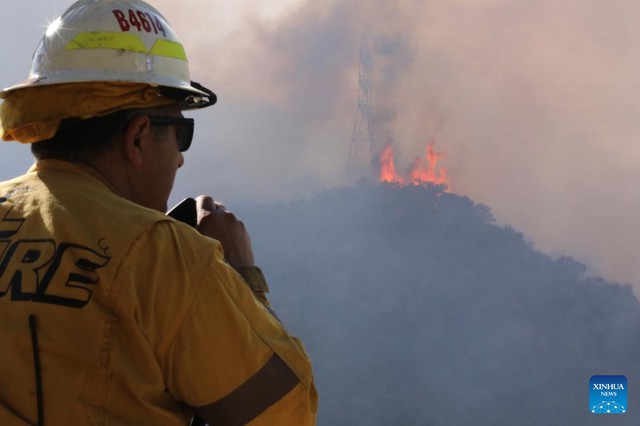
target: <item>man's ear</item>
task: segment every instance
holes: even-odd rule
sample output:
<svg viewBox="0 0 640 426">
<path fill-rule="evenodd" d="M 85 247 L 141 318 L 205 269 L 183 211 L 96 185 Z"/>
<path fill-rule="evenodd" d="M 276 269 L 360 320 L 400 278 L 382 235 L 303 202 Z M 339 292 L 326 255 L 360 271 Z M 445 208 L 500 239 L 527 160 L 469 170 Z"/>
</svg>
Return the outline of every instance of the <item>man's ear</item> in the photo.
<svg viewBox="0 0 640 426">
<path fill-rule="evenodd" d="M 135 166 L 141 165 L 150 151 L 150 144 L 152 133 L 151 123 L 148 117 L 141 115 L 133 118 L 128 124 L 124 132 L 122 142 L 122 148 L 127 160 Z"/>
</svg>

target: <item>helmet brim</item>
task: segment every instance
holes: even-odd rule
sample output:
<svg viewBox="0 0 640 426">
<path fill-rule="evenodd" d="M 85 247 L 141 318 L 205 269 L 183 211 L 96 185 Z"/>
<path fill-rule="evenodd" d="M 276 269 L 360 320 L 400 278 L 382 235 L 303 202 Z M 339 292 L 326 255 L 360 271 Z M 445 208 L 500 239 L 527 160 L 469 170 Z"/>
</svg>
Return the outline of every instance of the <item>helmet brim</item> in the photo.
<svg viewBox="0 0 640 426">
<path fill-rule="evenodd" d="M 160 93 L 164 96 L 177 100 L 180 104 L 180 108 L 183 110 L 199 109 L 208 107 L 214 105 L 217 101 L 217 97 L 214 92 L 200 84 L 192 81 L 189 89 L 164 86 L 160 86 Z"/>
</svg>

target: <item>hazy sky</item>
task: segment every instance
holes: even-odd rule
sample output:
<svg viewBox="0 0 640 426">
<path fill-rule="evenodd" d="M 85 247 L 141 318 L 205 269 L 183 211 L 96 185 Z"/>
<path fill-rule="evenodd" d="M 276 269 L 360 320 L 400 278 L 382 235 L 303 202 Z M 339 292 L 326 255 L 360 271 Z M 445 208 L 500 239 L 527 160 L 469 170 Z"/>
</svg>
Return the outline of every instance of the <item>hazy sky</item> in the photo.
<svg viewBox="0 0 640 426">
<path fill-rule="evenodd" d="M 322 189 L 342 185 L 356 107 L 358 52 L 362 37 L 367 35 L 373 54 L 377 144 L 392 138 L 396 146 L 398 168 L 407 168 L 415 156 L 423 154 L 428 138 L 435 138 L 438 150 L 448 154 L 444 160 L 456 191 L 490 207 L 500 222 L 514 226 L 546 253 L 570 255 L 588 264 L 592 272 L 613 280 L 632 282 L 640 290 L 640 264 L 637 260 L 640 210 L 640 28 L 637 24 L 640 2 L 629 0 L 446 0 L 361 0 L 283 1 L 159 0 L 152 3 L 166 15 L 187 47 L 194 79 L 211 87 L 219 96 L 218 106 L 192 115 L 197 119 L 196 139 L 178 179 L 172 200 L 205 192 L 230 204 L 242 200 L 266 201 L 310 195 Z M 3 4 L 1 86 L 25 80 L 34 47 L 45 29 L 72 1 L 52 0 L 27 0 Z M 21 173 L 32 163 L 27 147 L 6 143 L 2 148 L 2 179 Z"/>
</svg>

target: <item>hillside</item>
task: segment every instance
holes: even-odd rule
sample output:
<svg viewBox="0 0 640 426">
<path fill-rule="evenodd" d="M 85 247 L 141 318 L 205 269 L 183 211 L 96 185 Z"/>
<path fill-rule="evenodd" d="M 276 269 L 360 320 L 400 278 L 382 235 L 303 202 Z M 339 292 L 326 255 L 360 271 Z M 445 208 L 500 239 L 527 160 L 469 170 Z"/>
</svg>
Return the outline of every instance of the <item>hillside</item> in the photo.
<svg viewBox="0 0 640 426">
<path fill-rule="evenodd" d="M 640 352 L 640 306 L 630 287 L 587 276 L 585 266 L 566 256 L 556 260 L 536 251 L 523 235 L 511 228 L 496 225 L 488 208 L 461 196 L 440 192 L 441 188 L 360 184 L 356 187 L 331 190 L 308 200 L 276 205 L 242 206 L 236 209 L 251 231 L 257 262 L 262 266 L 272 287 L 271 301 L 286 325 L 304 341 L 313 360 L 321 401 L 319 425 L 565 425 L 638 424 L 640 403 L 634 398 Z M 604 418 L 588 412 L 588 380 L 594 374 L 626 374 L 631 387 L 628 414 Z"/>
</svg>

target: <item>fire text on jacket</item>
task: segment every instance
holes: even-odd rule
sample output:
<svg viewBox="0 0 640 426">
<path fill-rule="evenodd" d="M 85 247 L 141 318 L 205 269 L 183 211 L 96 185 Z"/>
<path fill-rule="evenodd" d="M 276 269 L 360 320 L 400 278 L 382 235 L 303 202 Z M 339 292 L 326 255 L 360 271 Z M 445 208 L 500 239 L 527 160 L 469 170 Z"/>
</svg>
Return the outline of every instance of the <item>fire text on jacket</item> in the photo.
<svg viewBox="0 0 640 426">
<path fill-rule="evenodd" d="M 97 285 L 99 281 L 97 270 L 103 267 L 109 262 L 110 258 L 87 247 L 73 243 L 58 243 L 51 239 L 13 239 L 24 223 L 24 219 L 9 219 L 7 215 L 0 223 L 0 298 L 10 296 L 12 301 L 30 301 L 53 304 L 82 309 L 92 297 L 92 287 Z"/>
</svg>

